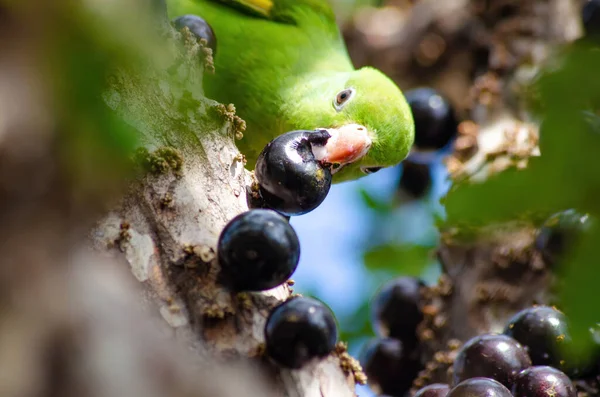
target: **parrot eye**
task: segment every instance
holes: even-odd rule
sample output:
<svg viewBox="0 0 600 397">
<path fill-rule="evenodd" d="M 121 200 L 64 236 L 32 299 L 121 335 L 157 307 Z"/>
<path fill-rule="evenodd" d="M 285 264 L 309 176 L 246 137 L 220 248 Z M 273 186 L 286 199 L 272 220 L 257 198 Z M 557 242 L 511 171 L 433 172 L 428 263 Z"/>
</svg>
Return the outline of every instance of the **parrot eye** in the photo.
<svg viewBox="0 0 600 397">
<path fill-rule="evenodd" d="M 345 89 L 341 91 L 337 94 L 335 99 L 334 102 L 334 106 L 338 112 L 339 111 L 340 111 L 345 104 L 352 98 L 355 92 L 355 90 L 351 88 L 347 89 Z"/>
<path fill-rule="evenodd" d="M 366 174 L 371 174 L 375 173 L 383 168 L 384 167 L 361 167 L 361 171 Z"/>
</svg>

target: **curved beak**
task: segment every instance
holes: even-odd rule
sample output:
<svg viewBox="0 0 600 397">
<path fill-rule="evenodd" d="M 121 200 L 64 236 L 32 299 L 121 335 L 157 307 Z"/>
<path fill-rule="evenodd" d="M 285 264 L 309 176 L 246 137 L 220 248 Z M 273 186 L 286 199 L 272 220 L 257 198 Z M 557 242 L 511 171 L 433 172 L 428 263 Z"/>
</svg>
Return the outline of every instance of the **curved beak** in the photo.
<svg viewBox="0 0 600 397">
<path fill-rule="evenodd" d="M 316 160 L 326 163 L 343 165 L 354 162 L 366 155 L 372 143 L 367 128 L 358 124 L 350 124 L 337 128 L 321 128 L 327 131 L 331 136 L 324 146 L 313 146 L 313 150 Z"/>
</svg>

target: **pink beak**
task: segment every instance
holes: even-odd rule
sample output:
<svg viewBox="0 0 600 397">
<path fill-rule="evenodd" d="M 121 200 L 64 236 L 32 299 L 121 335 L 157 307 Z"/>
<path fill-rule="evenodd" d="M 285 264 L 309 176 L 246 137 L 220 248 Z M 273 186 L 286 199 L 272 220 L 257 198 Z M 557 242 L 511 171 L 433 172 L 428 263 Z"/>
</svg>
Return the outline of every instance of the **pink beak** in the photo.
<svg viewBox="0 0 600 397">
<path fill-rule="evenodd" d="M 349 124 L 336 129 L 326 129 L 331 136 L 328 140 L 325 146 L 313 146 L 313 152 L 317 160 L 326 163 L 343 165 L 354 162 L 366 155 L 372 143 L 366 127 L 356 124 Z"/>
</svg>

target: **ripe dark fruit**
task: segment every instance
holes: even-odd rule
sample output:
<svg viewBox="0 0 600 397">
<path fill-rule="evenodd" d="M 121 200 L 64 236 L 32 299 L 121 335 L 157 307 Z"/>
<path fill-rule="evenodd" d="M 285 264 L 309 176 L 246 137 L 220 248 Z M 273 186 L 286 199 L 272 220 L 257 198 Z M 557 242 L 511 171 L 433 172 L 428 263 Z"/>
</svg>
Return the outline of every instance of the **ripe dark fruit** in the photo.
<svg viewBox="0 0 600 397">
<path fill-rule="evenodd" d="M 586 35 L 590 36 L 594 36 L 596 38 L 600 38 L 600 0 L 591 0 L 584 4 L 582 11 L 582 19 L 584 28 Z"/>
<path fill-rule="evenodd" d="M 548 306 L 538 306 L 525 309 L 513 316 L 505 328 L 504 333 L 519 341 L 526 349 L 534 365 L 548 365 L 562 370 L 571 375 L 576 375 L 580 370 L 577 363 L 571 362 L 566 355 L 568 353 L 566 348 L 571 341 L 566 318 L 562 313 Z"/>
<path fill-rule="evenodd" d="M 218 252 L 219 260 L 225 280 L 235 291 L 257 291 L 271 289 L 285 282 L 294 272 L 298 264 L 300 253 L 300 246 L 298 238 L 294 230 L 285 218 L 272 210 L 254 209 L 237 216 L 230 221 L 221 233 L 218 243 Z"/>
<path fill-rule="evenodd" d="M 250 209 L 271 209 L 260 194 L 256 194 L 249 190 L 247 196 L 247 204 Z M 278 213 L 282 216 L 290 223 L 291 216 L 283 214 L 279 212 Z"/>
<path fill-rule="evenodd" d="M 424 387 L 418 390 L 414 396 L 415 397 L 446 397 L 450 390 L 450 387 L 446 384 L 435 383 Z"/>
<path fill-rule="evenodd" d="M 400 192 L 406 194 L 412 199 L 419 199 L 427 195 L 431 188 L 432 181 L 430 168 L 428 164 L 413 162 L 407 159 L 402 162 L 402 172 L 399 185 Z"/>
<path fill-rule="evenodd" d="M 512 395 L 506 387 L 500 383 L 490 378 L 478 377 L 465 380 L 457 385 L 448 393 L 447 397 L 512 397 Z"/>
<path fill-rule="evenodd" d="M 417 341 L 416 329 L 418 325 L 423 319 L 423 315 L 420 309 L 420 289 L 425 284 L 420 280 L 413 277 L 399 277 L 383 285 L 373 299 L 371 308 L 372 310 L 373 324 L 378 335 L 384 337 L 389 337 L 401 340 L 406 348 L 410 349 L 416 345 Z"/>
<path fill-rule="evenodd" d="M 534 366 L 522 371 L 518 376 L 513 386 L 512 391 L 514 397 L 576 397 L 576 390 L 573 384 L 567 375 L 555 368 L 547 366 Z"/>
<path fill-rule="evenodd" d="M 418 88 L 406 92 L 405 96 L 411 108 L 415 124 L 415 138 L 414 145 L 415 149 L 422 151 L 438 150 L 443 148 L 451 142 L 456 137 L 458 123 L 453 109 L 449 102 L 436 90 L 429 88 Z"/>
<path fill-rule="evenodd" d="M 287 368 L 298 369 L 314 358 L 323 358 L 333 351 L 337 341 L 337 328 L 334 316 L 330 309 L 317 300 L 305 297 L 295 297 L 281 304 L 274 309 L 267 320 L 265 331 L 266 349 L 269 356 L 279 364 Z"/>
<path fill-rule="evenodd" d="M 531 365 L 531 361 L 524 347 L 512 338 L 505 335 L 485 334 L 471 338 L 459 351 L 454 363 L 454 383 L 456 384 L 468 378 L 482 377 L 486 377 L 494 379 L 506 386 L 511 387 L 518 373 Z"/>
<path fill-rule="evenodd" d="M 179 30 L 187 27 L 193 35 L 197 37 L 198 40 L 202 39 L 206 40 L 208 47 L 212 49 L 214 55 L 216 55 L 217 47 L 217 40 L 212 28 L 204 19 L 199 16 L 190 14 L 179 17 L 173 20 L 175 27 Z"/>
<path fill-rule="evenodd" d="M 327 196 L 331 185 L 332 177 L 331 170 L 316 160 L 313 151 L 313 146 L 324 146 L 331 135 L 326 130 L 310 131 L 300 130 L 302 131 L 291 131 L 276 138 L 266 145 L 258 158 L 255 169 L 255 174 L 260 186 L 260 193 L 267 206 L 285 215 L 292 216 L 305 214 L 317 208 Z"/>
<path fill-rule="evenodd" d="M 568 210 L 555 214 L 549 218 L 540 229 L 535 242 L 536 249 L 541 253 L 544 260 L 549 266 L 553 266 L 557 263 L 570 251 L 590 225 L 590 220 L 588 215 L 581 214 L 573 210 Z"/>
<path fill-rule="evenodd" d="M 368 342 L 363 349 L 360 356 L 360 362 L 368 378 L 369 386 L 375 391 L 396 396 L 402 395 L 409 390 L 421 367 L 417 357 L 404 349 L 402 342 L 398 340 L 390 338 L 377 338 Z"/>
</svg>

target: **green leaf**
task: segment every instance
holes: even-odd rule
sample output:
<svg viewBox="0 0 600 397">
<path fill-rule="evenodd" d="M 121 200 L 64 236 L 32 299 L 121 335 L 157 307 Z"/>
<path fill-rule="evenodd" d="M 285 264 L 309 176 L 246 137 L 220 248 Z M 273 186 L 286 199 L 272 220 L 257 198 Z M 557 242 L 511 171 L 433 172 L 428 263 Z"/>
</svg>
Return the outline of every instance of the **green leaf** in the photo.
<svg viewBox="0 0 600 397">
<path fill-rule="evenodd" d="M 359 193 L 363 201 L 367 206 L 369 208 L 379 213 L 384 214 L 388 214 L 392 212 L 394 208 L 393 204 L 390 202 L 386 202 L 378 199 L 374 197 L 364 188 L 360 188 Z"/>
<path fill-rule="evenodd" d="M 371 337 L 375 335 L 372 328 L 370 310 L 370 300 L 365 300 L 352 314 L 340 320 L 340 331 L 339 340 L 348 342 L 351 346 L 358 340 Z"/>
<path fill-rule="evenodd" d="M 364 263 L 366 268 L 371 271 L 390 271 L 394 273 L 401 273 L 407 276 L 419 276 L 423 271 L 433 260 L 431 247 L 427 247 L 414 245 L 405 245 L 387 244 L 372 248 L 364 254 Z"/>
</svg>

